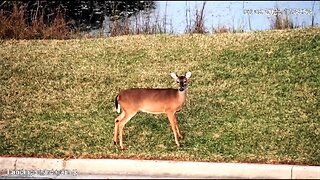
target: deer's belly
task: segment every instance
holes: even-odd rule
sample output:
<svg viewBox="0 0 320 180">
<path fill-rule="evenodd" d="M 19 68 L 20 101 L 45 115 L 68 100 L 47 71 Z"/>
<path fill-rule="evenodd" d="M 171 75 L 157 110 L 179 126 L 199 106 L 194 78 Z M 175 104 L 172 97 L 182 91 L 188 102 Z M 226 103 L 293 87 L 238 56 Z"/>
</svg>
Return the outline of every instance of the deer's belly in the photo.
<svg viewBox="0 0 320 180">
<path fill-rule="evenodd" d="M 158 114 L 165 113 L 164 109 L 163 111 L 158 110 L 146 109 L 140 109 L 141 112 L 149 113 L 154 114 Z"/>
</svg>

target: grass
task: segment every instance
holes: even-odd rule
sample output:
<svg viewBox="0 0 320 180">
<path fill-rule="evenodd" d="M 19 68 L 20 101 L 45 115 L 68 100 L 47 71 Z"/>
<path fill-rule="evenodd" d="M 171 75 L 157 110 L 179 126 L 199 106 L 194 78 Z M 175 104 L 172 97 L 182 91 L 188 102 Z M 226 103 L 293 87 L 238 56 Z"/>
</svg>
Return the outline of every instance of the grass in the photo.
<svg viewBox="0 0 320 180">
<path fill-rule="evenodd" d="M 286 163 L 295 164 L 320 165 L 320 31 L 319 27 L 306 29 L 280 30 L 261 32 L 206 35 L 196 34 L 176 36 L 172 35 L 152 35 L 122 36 L 104 39 L 40 40 L 0 40 L 0 91 L 1 95 L 0 108 L 0 156 L 20 156 L 74 158 L 113 158 L 158 159 L 227 162 Z M 182 147 L 177 149 L 166 115 L 155 115 L 139 113 L 126 124 L 124 140 L 127 150 L 121 150 L 115 147 L 112 142 L 114 119 L 117 115 L 114 109 L 114 98 L 120 89 L 132 87 L 176 87 L 169 73 L 174 70 L 180 74 L 190 70 L 193 74 L 189 86 L 187 104 L 178 115 L 179 127 L 185 137 L 181 142 Z"/>
</svg>

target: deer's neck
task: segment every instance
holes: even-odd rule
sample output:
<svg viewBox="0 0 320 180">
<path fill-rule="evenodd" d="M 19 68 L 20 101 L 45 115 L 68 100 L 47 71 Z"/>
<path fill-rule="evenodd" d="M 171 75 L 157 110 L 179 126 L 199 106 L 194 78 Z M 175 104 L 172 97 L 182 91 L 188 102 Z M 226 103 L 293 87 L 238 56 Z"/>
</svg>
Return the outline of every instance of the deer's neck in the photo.
<svg viewBox="0 0 320 180">
<path fill-rule="evenodd" d="M 187 94 L 187 89 L 186 89 L 182 91 L 179 91 L 178 89 L 178 100 L 181 104 L 182 105 L 185 103 Z"/>
</svg>

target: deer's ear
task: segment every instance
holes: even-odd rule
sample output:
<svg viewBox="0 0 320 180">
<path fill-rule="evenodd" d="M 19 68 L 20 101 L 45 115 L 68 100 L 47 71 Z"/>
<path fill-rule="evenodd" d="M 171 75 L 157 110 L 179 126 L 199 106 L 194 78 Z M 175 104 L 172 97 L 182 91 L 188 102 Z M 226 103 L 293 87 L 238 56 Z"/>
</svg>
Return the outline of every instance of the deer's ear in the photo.
<svg viewBox="0 0 320 180">
<path fill-rule="evenodd" d="M 177 73 L 172 72 L 171 74 L 170 72 L 171 77 L 176 80 L 178 78 L 176 74 Z"/>
<path fill-rule="evenodd" d="M 187 72 L 185 77 L 188 79 L 191 77 L 191 72 Z"/>
</svg>

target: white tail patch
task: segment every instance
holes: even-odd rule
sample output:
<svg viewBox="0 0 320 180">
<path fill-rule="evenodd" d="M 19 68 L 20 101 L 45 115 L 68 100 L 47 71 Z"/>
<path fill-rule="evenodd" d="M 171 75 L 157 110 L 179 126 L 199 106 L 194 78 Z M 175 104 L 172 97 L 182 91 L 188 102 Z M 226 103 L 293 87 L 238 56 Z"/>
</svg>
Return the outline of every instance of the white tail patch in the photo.
<svg viewBox="0 0 320 180">
<path fill-rule="evenodd" d="M 116 112 L 119 113 L 120 113 L 120 105 L 119 103 L 116 109 Z"/>
</svg>

